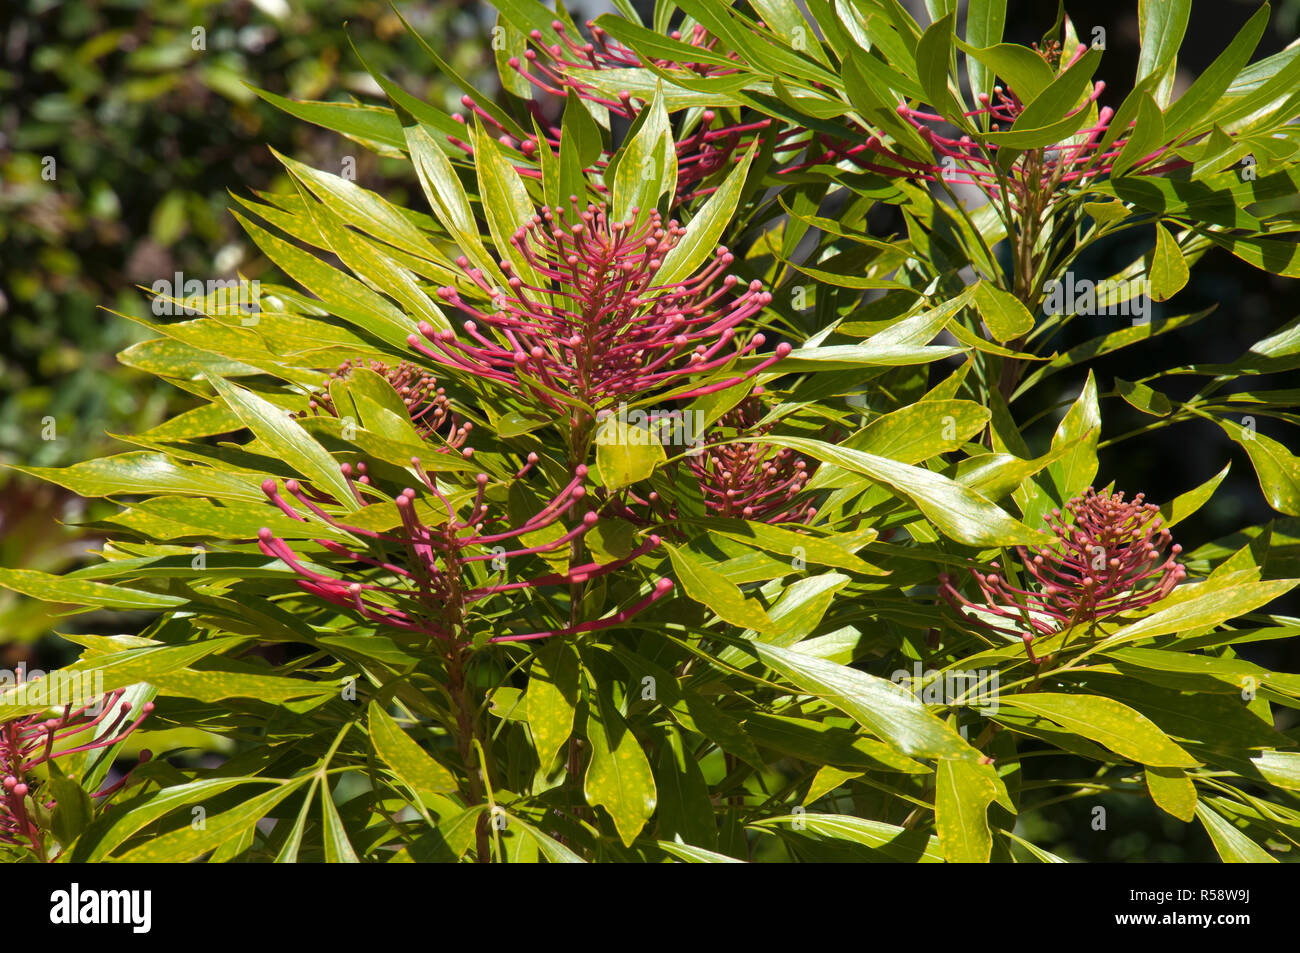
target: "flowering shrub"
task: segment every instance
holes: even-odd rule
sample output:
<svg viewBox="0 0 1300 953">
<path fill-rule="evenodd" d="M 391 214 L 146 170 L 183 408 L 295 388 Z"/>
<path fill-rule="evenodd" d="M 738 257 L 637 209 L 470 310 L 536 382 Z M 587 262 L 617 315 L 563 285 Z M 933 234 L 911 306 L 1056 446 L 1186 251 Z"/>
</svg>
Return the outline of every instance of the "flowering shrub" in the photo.
<svg viewBox="0 0 1300 953">
<path fill-rule="evenodd" d="M 0 696 L 0 843 L 12 859 L 280 861 L 1056 860 L 1046 824 L 1091 823 L 1123 801 L 1197 825 L 1225 861 L 1275 860 L 1297 844 L 1300 678 L 1247 661 L 1250 643 L 1294 638 L 1300 621 L 1271 610 L 1297 583 L 1271 542 L 1295 530 L 1283 521 L 1183 551 L 1178 524 L 1212 500 L 1228 469 L 1160 505 L 1115 490 L 1102 450 L 1103 406 L 1140 411 L 1149 423 L 1106 444 L 1176 424 L 1210 420 L 1245 451 L 1270 507 L 1300 517 L 1300 461 L 1255 421 L 1294 423 L 1287 392 L 1227 393 L 1232 377 L 1300 368 L 1294 321 L 1228 364 L 1163 367 L 1103 391 L 1094 358 L 1190 326 L 1205 313 L 1132 322 L 1052 305 L 1052 289 L 1089 274 L 1085 249 L 1124 233 L 1142 250 L 1120 273 L 1083 279 L 1163 303 L 1187 285 L 1190 265 L 1215 245 L 1282 278 L 1300 275 L 1294 211 L 1296 49 L 1250 63 L 1268 16 L 1260 11 L 1179 99 L 1170 93 L 1185 2 L 1142 6 L 1144 57 L 1133 87 L 1117 98 L 1092 78 L 1101 57 L 1065 20 L 1039 49 L 1001 42 L 1004 3 L 972 1 L 960 36 L 951 14 L 923 26 L 890 1 L 812 6 L 815 24 L 788 3 L 659 3 L 650 25 L 610 14 L 582 27 L 530 0 L 505 0 L 498 63 L 503 93 L 463 88 L 464 113 L 449 115 L 374 73 L 388 105 L 276 101 L 288 111 L 408 165 L 421 199 L 408 208 L 349 179 L 281 156 L 294 190 L 239 197 L 238 218 L 266 259 L 253 309 L 212 294 L 128 356 L 194 397 L 194 408 L 130 440 L 137 449 L 61 469 L 22 467 L 79 494 L 119 503 L 98 563 L 63 576 L 0 569 L 0 585 L 57 603 L 155 613 L 138 635 L 85 636 L 73 673 L 98 677 L 112 707 L 128 691 L 134 706 L 107 725 L 6 689 Z M 110 813 L 94 806 L 109 760 L 128 734 L 157 753 L 115 783 Z M 164 734 L 199 728 L 230 754 L 218 770 Z M 904 226 L 888 235 L 867 220 L 879 208 Z M 1035 429 L 1068 386 L 1054 429 Z M 466 83 L 426 46 L 451 83 Z"/>
</svg>

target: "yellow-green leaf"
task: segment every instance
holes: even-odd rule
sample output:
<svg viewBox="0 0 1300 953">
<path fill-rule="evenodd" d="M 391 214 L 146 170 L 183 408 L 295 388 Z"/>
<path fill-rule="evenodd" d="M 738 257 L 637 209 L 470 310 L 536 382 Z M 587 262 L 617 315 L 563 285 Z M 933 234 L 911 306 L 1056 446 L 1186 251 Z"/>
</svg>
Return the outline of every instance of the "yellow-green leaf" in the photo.
<svg viewBox="0 0 1300 953">
<path fill-rule="evenodd" d="M 1100 696 L 1051 693 L 1025 693 L 1003 698 L 1004 705 L 1046 718 L 1065 729 L 1102 745 L 1125 758 L 1156 767 L 1193 767 L 1199 763 L 1141 713 L 1113 699 Z"/>
<path fill-rule="evenodd" d="M 1145 768 L 1146 785 L 1153 801 L 1165 812 L 1185 822 L 1190 822 L 1196 814 L 1197 796 L 1195 785 L 1185 770 L 1178 768 L 1161 768 L 1149 766 Z"/>
</svg>

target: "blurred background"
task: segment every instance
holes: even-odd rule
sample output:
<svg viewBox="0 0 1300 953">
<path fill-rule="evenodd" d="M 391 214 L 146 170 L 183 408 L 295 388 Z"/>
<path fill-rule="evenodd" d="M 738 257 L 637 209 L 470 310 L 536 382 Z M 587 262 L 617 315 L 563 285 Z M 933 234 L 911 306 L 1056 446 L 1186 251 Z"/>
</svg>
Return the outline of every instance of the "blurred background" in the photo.
<svg viewBox="0 0 1300 953">
<path fill-rule="evenodd" d="M 138 288 L 178 271 L 207 278 L 257 277 L 263 269 L 228 210 L 230 194 L 289 187 L 270 148 L 334 172 L 351 155 L 359 182 L 399 202 L 423 202 L 404 162 L 380 159 L 342 138 L 288 116 L 256 97 L 249 85 L 298 99 L 384 101 L 352 49 L 407 90 L 454 111 L 461 92 L 443 82 L 386 1 L 369 0 L 5 0 L 0 15 L 0 463 L 55 467 L 126 449 L 109 435 L 142 431 L 186 405 L 186 397 L 115 361 L 116 352 L 151 334 L 129 318 L 149 315 L 148 297 Z M 1229 362 L 1296 315 L 1295 281 L 1267 276 L 1218 249 L 1207 254 L 1175 301 L 1155 307 L 1154 320 L 1217 304 L 1218 312 L 1198 324 L 1096 362 L 1101 387 L 1178 364 Z M 1206 481 L 1231 458 L 1233 471 L 1210 506 L 1180 526 L 1178 537 L 1187 552 L 1272 518 L 1245 454 L 1211 423 L 1185 424 L 1103 450 L 1101 480 L 1162 503 Z M 0 468 L 0 566 L 57 572 L 87 558 L 97 541 L 61 523 L 85 521 L 84 503 L 57 488 Z M 1085 806 L 1084 815 L 1031 835 L 1069 858 L 1100 860 L 1201 860 L 1214 856 L 1201 829 L 1143 816 L 1130 836 L 1090 838 Z M 50 607 L 0 589 L 0 668 L 61 665 L 72 656 L 54 630 L 134 631 L 136 621 L 120 614 L 59 619 Z M 489 4 L 454 0 L 396 0 L 395 7 L 460 71 L 482 89 L 497 89 L 488 40 L 496 14 Z M 1133 79 L 1138 54 L 1137 0 L 1093 0 L 1072 5 L 1079 36 L 1104 26 L 1108 45 L 1098 76 L 1108 83 L 1103 102 L 1116 106 Z M 1181 89 L 1206 67 L 1259 4 L 1253 0 L 1198 0 L 1179 63 Z M 1056 5 L 1038 0 L 1010 0 L 1006 38 L 1032 43 L 1052 25 Z M 1280 0 L 1256 58 L 1276 52 L 1298 36 L 1300 0 Z M 1278 520 L 1278 556 L 1300 573 L 1300 520 Z M 1300 672 L 1300 647 L 1270 642 L 1252 658 L 1277 669 Z M 1089 268 L 1108 275 L 1144 250 L 1138 240 L 1102 250 Z M 1119 401 L 1105 402 L 1107 437 L 1149 421 Z M 1083 380 L 1063 375 L 1039 392 L 1044 403 L 1073 397 Z M 1292 447 L 1300 445 L 1295 430 L 1259 417 L 1260 430 Z M 1080 321 L 1061 349 L 1110 329 Z M 579 20 L 612 9 L 602 2 L 570 5 Z M 1251 389 L 1289 386 L 1276 375 L 1242 382 Z M 1050 416 L 1030 437 L 1045 445 L 1057 420 Z M 1136 804 L 1109 805 L 1116 827 Z M 924 19 L 923 2 L 906 2 Z"/>
</svg>

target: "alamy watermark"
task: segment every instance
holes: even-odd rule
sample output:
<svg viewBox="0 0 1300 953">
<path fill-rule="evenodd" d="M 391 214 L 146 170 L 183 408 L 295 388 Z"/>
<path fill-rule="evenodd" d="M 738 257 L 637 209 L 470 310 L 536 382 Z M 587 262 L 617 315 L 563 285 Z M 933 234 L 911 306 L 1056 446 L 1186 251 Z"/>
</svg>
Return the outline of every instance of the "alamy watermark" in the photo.
<svg viewBox="0 0 1300 953">
<path fill-rule="evenodd" d="M 996 714 L 999 709 L 1000 672 L 996 669 L 954 670 L 943 672 L 932 669 L 923 670 L 921 662 L 916 661 L 911 672 L 905 669 L 895 670 L 891 675 L 891 681 L 910 690 L 916 698 L 924 704 L 953 706 L 962 705 L 984 709 L 991 714 Z"/>
<path fill-rule="evenodd" d="M 38 670 L 28 670 L 21 664 L 17 670 L 0 669 L 0 705 L 87 708 L 92 714 L 100 714 L 105 697 L 104 674 L 101 670 L 75 672 L 58 670 L 48 673 Z"/>
<path fill-rule="evenodd" d="M 1087 279 L 1076 279 L 1073 272 L 1066 272 L 1065 281 L 1055 279 L 1045 282 L 1042 289 L 1045 296 L 1044 309 L 1046 314 L 1091 315 L 1118 315 L 1135 318 L 1134 324 L 1149 323 L 1151 307 L 1150 282 L 1144 277 L 1129 279 L 1105 279 L 1097 282 Z"/>
<path fill-rule="evenodd" d="M 705 412 L 701 410 L 656 410 L 628 409 L 626 403 L 621 403 L 617 411 L 603 410 L 596 417 L 602 425 L 596 435 L 596 443 L 602 445 L 647 445 L 653 441 L 665 447 L 675 446 L 690 447 L 694 453 L 702 447 L 705 427 Z M 617 421 L 617 426 L 611 425 L 611 419 Z"/>
<path fill-rule="evenodd" d="M 155 296 L 152 302 L 152 313 L 156 316 L 170 316 L 205 313 L 210 307 L 214 312 L 227 313 L 237 310 L 244 312 L 241 322 L 247 325 L 256 324 L 261 310 L 261 289 L 259 280 L 233 279 L 209 279 L 187 278 L 178 271 L 172 278 L 162 278 L 153 282 L 151 289 Z"/>
</svg>

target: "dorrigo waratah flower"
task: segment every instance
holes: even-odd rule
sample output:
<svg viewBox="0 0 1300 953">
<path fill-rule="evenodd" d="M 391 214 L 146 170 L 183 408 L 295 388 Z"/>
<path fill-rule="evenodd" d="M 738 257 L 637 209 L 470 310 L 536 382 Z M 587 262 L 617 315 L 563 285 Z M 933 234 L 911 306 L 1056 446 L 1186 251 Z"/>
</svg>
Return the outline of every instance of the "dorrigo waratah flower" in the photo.
<svg viewBox="0 0 1300 953">
<path fill-rule="evenodd" d="M 592 81 L 599 72 L 624 69 L 644 69 L 646 64 L 638 54 L 609 37 L 601 28 L 588 21 L 593 42 L 580 42 L 571 37 L 559 20 L 552 22 L 556 42 L 548 43 L 540 30 L 532 30 L 529 35 L 539 50 L 527 49 L 522 60 L 513 56 L 507 63 L 541 91 L 565 99 L 571 92 L 632 124 L 645 106 L 624 90 L 612 97 L 600 91 Z M 678 174 L 676 201 L 682 202 L 711 193 L 714 187 L 695 188 L 715 172 L 738 161 L 758 135 L 772 124 L 768 118 L 742 123 L 723 123 L 717 110 L 703 110 L 697 128 L 676 143 Z M 502 143 L 532 158 L 539 147 L 535 138 L 516 139 L 467 96 L 461 100 Z M 709 60 L 678 62 L 660 59 L 652 61 L 658 68 L 687 71 L 706 77 L 730 74 L 736 69 Z M 559 151 L 561 129 L 547 119 L 538 103 L 528 104 L 552 151 Z M 711 51 L 717 40 L 697 25 L 683 42 L 702 51 Z M 593 171 L 604 173 L 608 159 L 596 161 Z M 802 130 L 787 130 L 780 141 L 802 135 Z M 452 139 L 457 147 L 472 153 L 469 143 Z M 540 178 L 539 170 L 520 168 L 521 173 Z M 673 32 L 671 38 L 683 41 L 681 32 Z"/>
<path fill-rule="evenodd" d="M 699 480 L 707 508 L 717 515 L 771 523 L 811 521 L 817 510 L 798 499 L 810 476 L 806 461 L 792 450 L 767 443 L 717 442 L 736 436 L 759 436 L 770 432 L 772 424 L 758 426 L 765 409 L 758 398 L 750 397 L 722 416 L 701 453 L 690 458 L 690 467 Z"/>
<path fill-rule="evenodd" d="M 44 798 L 44 783 L 37 775 L 37 769 L 56 759 L 114 746 L 128 737 L 154 710 L 153 702 L 144 704 L 138 717 L 130 720 L 131 703 L 121 701 L 126 689 L 116 689 L 89 705 L 65 705 L 58 715 L 31 714 L 0 724 L 0 842 L 29 850 L 42 860 L 47 860 L 42 814 L 47 818 L 56 802 Z M 129 777 L 125 776 L 92 795 L 97 799 L 108 797 L 123 786 Z M 92 733 L 91 739 L 71 747 L 63 746 L 70 740 L 87 734 Z M 147 761 L 151 755 L 147 750 L 140 753 L 139 763 Z M 37 691 L 37 682 L 28 682 L 28 691 Z"/>
<path fill-rule="evenodd" d="M 305 591 L 353 611 L 376 624 L 454 644 L 468 642 L 468 610 L 477 602 L 507 591 L 583 583 L 624 566 L 660 545 L 660 537 L 651 535 L 625 557 L 610 563 L 570 566 L 566 571 L 507 581 L 507 567 L 523 557 L 556 553 L 592 529 L 600 518 L 595 512 L 585 512 L 567 531 L 530 546 L 521 539 L 559 524 L 564 516 L 578 512 L 585 497 L 586 466 L 578 466 L 570 483 L 537 513 L 518 525 L 498 529 L 501 519 L 490 517 L 485 492 L 490 478 L 484 473 L 477 475 L 477 493 L 464 519 L 415 457 L 410 461 L 422 484 L 421 492 L 406 487 L 393 502 L 400 520 L 400 531 L 379 532 L 337 520 L 315 503 L 297 480 L 285 480 L 285 492 L 310 513 L 332 526 L 374 542 L 362 553 L 334 540 L 319 539 L 315 541 L 335 556 L 372 568 L 365 581 L 350 581 L 309 568 L 287 542 L 265 527 L 258 532 L 259 547 L 266 555 L 279 559 L 299 575 L 298 585 Z M 660 579 L 650 594 L 631 607 L 604 618 L 541 631 L 497 634 L 489 642 L 523 641 L 608 628 L 623 623 L 671 590 L 672 580 Z M 353 489 L 357 506 L 366 505 L 370 479 L 364 464 L 340 467 Z M 303 522 L 306 518 L 280 492 L 275 480 L 267 479 L 261 489 L 287 515 Z M 466 576 L 472 564 L 485 562 L 500 575 L 498 581 L 476 584 Z M 446 519 L 429 523 L 416 504 L 430 497 L 436 509 L 446 511 Z M 523 479 L 539 460 L 532 453 L 515 479 Z M 404 554 L 402 562 L 394 561 L 392 551 Z"/>
<path fill-rule="evenodd" d="M 1037 663 L 1031 644 L 1036 635 L 1050 635 L 1081 623 L 1093 622 L 1146 607 L 1165 598 L 1186 575 L 1186 568 L 1176 561 L 1182 546 L 1170 545 L 1171 535 L 1155 505 L 1144 503 L 1143 493 L 1126 502 L 1123 494 L 1097 493 L 1090 487 L 1084 496 L 1071 499 L 1066 506 L 1067 521 L 1058 508 L 1044 517 L 1058 542 L 1032 550 L 1018 546 L 1027 588 L 1014 585 L 999 572 L 999 563 L 991 563 L 992 573 L 971 570 L 983 597 L 981 604 L 965 599 L 947 573 L 940 576 L 940 592 L 949 603 L 970 620 L 989 629 L 1023 638 L 1031 660 Z"/>
<path fill-rule="evenodd" d="M 367 369 L 386 379 L 402 400 L 417 431 L 427 440 L 439 435 L 447 446 L 439 448 L 440 452 L 462 449 L 473 427 L 472 422 L 461 422 L 452 409 L 444 388 L 439 386 L 436 377 L 414 364 L 404 360 L 393 367 L 377 360 L 347 360 L 329 375 L 330 380 L 346 379 L 357 369 Z M 337 418 L 339 415 L 327 386 L 323 391 L 313 393 L 308 403 L 308 410 L 296 416 L 316 415 L 324 413 Z"/>
<path fill-rule="evenodd" d="M 712 515 L 770 523 L 809 523 L 816 514 L 816 508 L 799 499 L 811 475 L 806 459 L 792 450 L 767 443 L 735 442 L 737 437 L 766 435 L 772 428 L 772 424 L 758 425 L 766 410 L 758 396 L 764 389 L 755 387 L 754 394 L 723 415 L 704 435 L 700 445 L 688 454 L 688 466 L 701 487 L 705 507 Z M 605 511 L 636 523 L 659 522 L 671 526 L 678 517 L 677 511 L 652 490 L 644 499 L 630 489 L 609 504 Z"/>
<path fill-rule="evenodd" d="M 920 160 L 895 152 L 875 133 L 864 144 L 848 148 L 821 137 L 833 157 L 850 159 L 861 168 L 891 176 L 977 187 L 999 205 L 1005 200 L 1017 215 L 1032 214 L 1045 207 L 1047 201 L 1060 190 L 1109 173 L 1130 139 L 1130 130 L 1123 130 L 1102 148 L 1115 112 L 1109 106 L 1099 109 L 1096 122 L 1059 143 L 1041 149 L 1016 150 L 1018 157 L 1005 171 L 999 171 L 999 144 L 989 142 L 977 143 L 967 134 L 954 139 L 939 132 L 949 124 L 942 116 L 902 103 L 895 110 L 935 151 L 935 160 Z M 990 132 L 1010 130 L 1026 106 L 1012 89 L 995 85 L 992 96 L 979 94 L 980 108 L 964 113 L 969 118 L 987 117 Z M 1174 147 L 1163 143 L 1137 159 L 1127 171 L 1138 174 L 1157 174 L 1185 164 L 1182 160 L 1158 161 Z M 1084 102 L 1070 112 L 1070 116 L 1092 108 L 1104 90 L 1104 82 L 1095 82 Z M 1080 45 L 1066 68 L 1087 52 Z"/>
<path fill-rule="evenodd" d="M 605 207 L 592 205 L 581 211 L 575 201 L 570 215 L 546 207 L 510 239 L 518 255 L 542 278 L 545 288 L 525 283 L 506 260 L 500 264 L 509 282 L 508 292 L 498 293 L 463 256 L 459 261 L 467 276 L 497 309 L 488 313 L 464 299 L 455 287 L 442 287 L 438 295 L 475 320 L 464 322 L 464 338 L 424 323 L 407 342 L 432 360 L 486 380 L 509 386 L 554 410 L 566 413 L 572 397 L 597 410 L 672 386 L 681 386 L 721 369 L 739 357 L 755 354 L 766 339 L 758 332 L 741 344 L 736 328 L 763 309 L 772 299 L 757 280 L 743 286 L 734 275 L 723 275 L 735 257 L 720 247 L 711 263 L 686 281 L 655 284 L 665 256 L 679 241 L 685 229 L 653 212 L 641 226 L 609 220 Z M 790 353 L 790 345 L 782 343 L 765 359 L 742 372 L 673 395 L 678 398 L 698 396 L 729 387 L 761 372 Z"/>
</svg>

